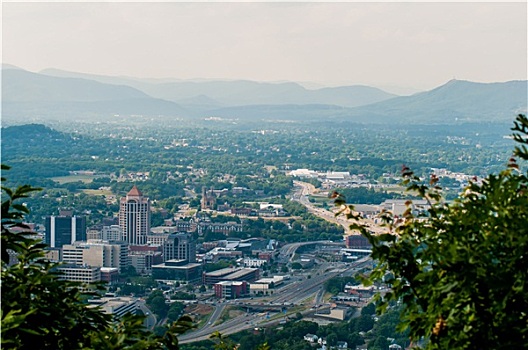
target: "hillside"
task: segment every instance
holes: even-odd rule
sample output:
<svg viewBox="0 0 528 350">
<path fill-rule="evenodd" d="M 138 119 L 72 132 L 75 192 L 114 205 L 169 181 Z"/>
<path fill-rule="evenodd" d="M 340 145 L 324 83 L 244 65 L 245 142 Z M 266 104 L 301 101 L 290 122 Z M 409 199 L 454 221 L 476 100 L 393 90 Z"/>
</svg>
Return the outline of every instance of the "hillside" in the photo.
<svg viewBox="0 0 528 350">
<path fill-rule="evenodd" d="M 393 122 L 404 123 L 408 122 L 427 123 L 442 123 L 496 121 L 510 121 L 517 113 L 526 112 L 527 104 L 527 81 L 512 81 L 500 83 L 480 83 L 457 80 L 452 80 L 447 83 L 430 91 L 416 94 L 411 96 L 399 97 L 366 106 L 359 107 L 351 110 L 347 118 L 354 121 L 373 122 Z"/>
<path fill-rule="evenodd" d="M 332 121 L 350 121 L 364 123 L 390 123 L 448 124 L 464 122 L 494 122 L 509 121 L 518 113 L 527 111 L 527 81 L 513 81 L 498 83 L 479 83 L 467 81 L 453 80 L 435 89 L 409 96 L 398 97 L 378 89 L 366 86 L 347 86 L 309 90 L 294 82 L 268 83 L 249 81 L 181 81 L 174 79 L 141 79 L 93 75 L 55 70 L 45 70 L 43 74 L 33 73 L 11 66 L 3 66 L 2 95 L 3 118 L 8 120 L 44 122 L 49 119 L 61 120 L 104 121 L 116 115 L 157 117 L 164 116 L 164 121 L 176 117 L 190 117 L 194 118 L 221 117 L 257 122 L 263 120 Z"/>
<path fill-rule="evenodd" d="M 169 100 L 184 105 L 195 106 L 204 111 L 204 106 L 196 103 L 197 100 L 206 98 L 209 102 L 214 101 L 215 106 L 233 106 L 270 104 L 274 105 L 287 104 L 325 104 L 351 107 L 365 105 L 389 99 L 397 96 L 373 87 L 356 85 L 332 88 L 308 89 L 294 82 L 271 83 L 242 80 L 223 81 L 201 80 L 186 81 L 173 79 L 167 82 L 151 79 L 140 79 L 124 77 L 112 77 L 69 72 L 53 69 L 48 69 L 40 72 L 52 76 L 84 78 L 106 83 L 129 85 L 153 97 Z"/>
<path fill-rule="evenodd" d="M 68 78 L 47 76 L 18 69 L 2 69 L 2 117 L 10 119 L 30 119 L 36 117 L 47 117 L 51 119 L 61 119 L 82 118 L 88 120 L 95 117 L 106 117 L 117 114 L 172 115 L 179 115 L 185 112 L 182 108 L 173 102 L 152 98 L 143 92 L 129 86 L 106 84 L 90 80 L 78 78 Z"/>
</svg>

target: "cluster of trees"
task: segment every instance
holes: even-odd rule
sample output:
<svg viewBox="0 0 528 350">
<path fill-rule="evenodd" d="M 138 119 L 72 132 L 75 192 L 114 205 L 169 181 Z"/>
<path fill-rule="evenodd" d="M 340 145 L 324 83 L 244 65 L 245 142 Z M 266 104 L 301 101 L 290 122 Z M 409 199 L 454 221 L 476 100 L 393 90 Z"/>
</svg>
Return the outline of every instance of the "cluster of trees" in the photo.
<svg viewBox="0 0 528 350">
<path fill-rule="evenodd" d="M 391 193 L 384 191 L 377 191 L 373 189 L 369 189 L 364 187 L 359 187 L 357 188 L 338 188 L 337 191 L 346 197 L 348 203 L 365 204 L 374 204 L 378 205 L 386 200 L 391 199 L 402 198 L 402 196 L 396 193 Z"/>
<path fill-rule="evenodd" d="M 98 125 L 92 130 L 83 125 L 56 125 L 71 133 L 60 132 L 41 125 L 14 126 L 2 129 L 3 160 L 14 166 L 10 187 L 29 183 L 49 189 L 66 189 L 77 195 L 82 189 L 109 186 L 118 197 L 127 193 L 133 183 L 112 181 L 109 177 L 95 178 L 91 185 L 78 182 L 61 185 L 50 180 L 51 177 L 69 175 L 69 171 L 92 170 L 105 174 L 118 174 L 129 171 L 150 171 L 150 180 L 141 183 L 142 191 L 154 200 L 165 201 L 164 208 L 174 212 L 178 205 L 186 201 L 184 187 L 199 193 L 202 187 L 226 188 L 241 186 L 256 190 L 263 190 L 266 196 L 283 196 L 292 189 L 291 178 L 285 177 L 282 171 L 297 168 L 343 171 L 364 174 L 376 180 L 384 173 L 397 173 L 402 163 L 409 164 L 417 173 L 428 174 L 431 167 L 446 167 L 454 171 L 462 171 L 479 175 L 494 171 L 507 159 L 509 145 L 500 127 L 488 125 L 471 126 L 462 124 L 456 131 L 442 126 L 421 126 L 405 125 L 406 129 L 350 125 L 338 125 L 321 128 L 317 125 L 281 125 L 281 129 L 271 133 L 255 134 L 253 128 L 220 125 L 203 127 L 199 123 L 187 128 L 160 128 L 156 126 L 124 129 L 109 125 Z M 381 200 L 378 193 L 361 193 L 358 202 L 375 203 Z M 53 210 L 53 205 L 38 195 L 30 201 L 31 207 L 48 207 Z M 232 196 L 225 201 L 236 204 L 242 197 Z M 269 173 L 266 166 L 272 166 L 278 169 Z M 191 203 L 195 208 L 199 202 L 195 200 Z M 173 146 L 178 139 L 182 145 Z M 33 211 L 36 218 L 38 209 Z M 24 135 L 34 135 L 30 139 Z"/>
<path fill-rule="evenodd" d="M 247 238 L 250 237 L 264 237 L 289 243 L 293 242 L 319 240 L 342 240 L 343 228 L 310 214 L 305 217 L 307 218 L 293 219 L 287 224 L 277 220 L 264 220 L 260 218 L 253 220 L 246 220 L 244 223 L 244 231 L 237 233 L 239 237 Z"/>
<path fill-rule="evenodd" d="M 146 299 L 146 303 L 150 310 L 155 313 L 158 318 L 161 319 L 167 317 L 168 321 L 171 323 L 178 320 L 182 315 L 185 306 L 183 303 L 175 301 L 168 303 L 162 291 L 160 290 L 156 290 L 151 292 Z"/>
<path fill-rule="evenodd" d="M 326 281 L 324 284 L 325 291 L 331 293 L 335 295 L 343 291 L 346 284 L 358 285 L 360 282 L 353 277 L 349 276 L 345 277 L 334 277 Z"/>
<path fill-rule="evenodd" d="M 156 281 L 152 277 L 148 276 L 137 276 L 137 272 L 131 265 L 127 270 L 124 275 L 122 273 L 121 277 L 122 281 L 118 283 L 111 286 L 112 291 L 119 291 L 119 295 L 133 295 L 138 297 L 147 295 L 152 289 L 156 287 Z M 131 276 L 135 274 L 136 276 Z"/>
<path fill-rule="evenodd" d="M 86 216 L 88 225 L 101 222 L 104 217 L 112 217 L 119 209 L 118 204 L 114 203 L 107 203 L 104 197 L 89 195 L 82 192 L 78 193 L 74 193 L 64 189 L 51 189 L 36 193 L 30 196 L 25 200 L 25 204 L 31 208 L 31 212 L 27 215 L 28 222 L 40 223 L 44 222 L 43 217 L 51 215 L 59 215 L 59 208 L 73 208 L 75 215 L 82 215 Z"/>
<path fill-rule="evenodd" d="M 4 186 L 6 180 L 2 177 L 1 236 L 1 277 L 2 283 L 1 326 L 2 349 L 33 349 L 36 345 L 40 349 L 179 349 L 177 335 L 193 327 L 190 317 L 183 317 L 171 324 L 165 333 L 159 336 L 144 330 L 142 316 L 127 315 L 122 318 L 116 318 L 104 313 L 100 309 L 87 307 L 86 300 L 91 295 L 81 292 L 81 284 L 60 279 L 56 269 L 58 265 L 44 258 L 44 245 L 38 240 L 33 239 L 27 226 L 23 222 L 29 209 L 20 202 L 36 189 L 26 185 L 14 189 Z M 2 165 L 2 173 L 9 169 Z"/>
<path fill-rule="evenodd" d="M 263 329 L 256 333 L 252 331 L 245 331 L 223 338 L 225 344 L 230 344 L 229 350 L 235 348 L 242 350 L 253 350 L 264 344 L 275 350 L 285 350 L 289 349 L 302 350 L 314 349 L 312 345 L 303 339 L 306 334 L 313 334 L 325 338 L 328 346 L 336 346 L 338 341 L 346 341 L 349 349 L 368 342 L 369 349 L 380 350 L 386 350 L 391 343 L 386 338 L 392 338 L 394 343 L 404 346 L 410 345 L 408 333 L 400 333 L 396 329 L 399 319 L 400 308 L 392 308 L 375 322 L 375 307 L 372 303 L 361 310 L 359 317 L 355 317 L 347 321 L 332 323 L 325 326 L 321 326 L 314 322 L 301 320 L 302 314 L 279 328 L 275 327 Z M 182 350 L 205 350 L 211 347 L 211 340 L 188 344 L 182 346 Z M 212 340 L 217 340 L 218 336 Z"/>
<path fill-rule="evenodd" d="M 383 281 L 391 286 L 391 291 L 379 298 L 379 311 L 385 311 L 392 301 L 402 303 L 400 330 L 409 330 L 409 337 L 415 342 L 423 342 L 426 349 L 503 349 L 510 348 L 520 349 L 528 347 L 528 260 L 525 255 L 528 250 L 528 173 L 517 163 L 517 159 L 528 160 L 528 120 L 525 115 L 519 115 L 514 125 L 513 138 L 519 143 L 508 163 L 508 167 L 497 174 L 490 174 L 480 182 L 472 181 L 454 202 L 449 203 L 444 200 L 436 175 L 424 181 L 407 167 L 403 168 L 402 175 L 409 190 L 417 193 L 432 205 L 424 217 L 415 217 L 410 207 L 401 217 L 395 217 L 388 213 L 384 214 L 384 223 L 394 233 L 375 236 L 363 225 L 355 223 L 350 227 L 358 230 L 367 237 L 372 245 L 372 257 L 378 264 L 364 284 Z M 336 205 L 342 207 L 345 202 L 344 198 L 337 197 Z M 351 211 L 347 211 L 347 218 L 358 219 Z"/>
<path fill-rule="evenodd" d="M 372 236 L 367 227 L 357 224 L 351 225 L 369 239 L 378 265 L 363 283 L 383 281 L 391 285 L 392 291 L 379 298 L 378 311 L 398 312 L 398 317 L 385 317 L 375 322 L 369 311 L 350 321 L 321 327 L 314 323 L 304 321 L 288 323 L 280 330 L 265 330 L 257 335 L 243 332 L 232 337 L 234 344 L 240 343 L 239 350 L 271 347 L 275 349 L 308 349 L 302 338 L 307 332 L 330 338 L 331 342 L 346 340 L 352 347 L 365 340 L 358 333 L 371 331 L 369 347 L 381 349 L 387 345 L 383 338 L 390 334 L 396 339 L 402 336 L 391 333 L 391 326 L 379 326 L 382 319 L 389 324 L 399 318 L 398 329 L 405 337 L 430 349 L 466 349 L 501 348 L 522 349 L 528 347 L 528 261 L 525 256 L 528 249 L 528 175 L 515 158 L 510 158 L 507 169 L 489 175 L 480 182 L 471 182 L 460 196 L 451 204 L 443 200 L 436 176 L 424 181 L 405 166 L 402 173 L 409 190 L 430 202 L 432 206 L 425 217 L 415 217 L 410 209 L 398 218 L 386 214 L 383 219 L 393 234 Z M 21 203 L 34 189 L 28 185 L 15 189 L 2 185 L 2 300 L 2 346 L 7 349 L 27 349 L 37 345 L 42 349 L 179 349 L 176 335 L 192 327 L 191 319 L 184 317 L 172 324 L 164 335 L 156 335 L 143 330 L 141 317 L 127 316 L 122 319 L 115 319 L 87 306 L 79 284 L 61 280 L 55 271 L 56 265 L 44 259 L 42 243 L 28 237 L 27 227 L 23 223 L 29 209 Z M 515 122 L 513 138 L 521 144 L 513 152 L 518 159 L 528 160 L 528 118 L 520 114 Z M 217 348 L 234 348 L 228 342 L 215 335 Z M 140 152 L 142 147 L 135 143 L 126 152 Z M 338 196 L 335 203 L 342 209 L 346 201 Z M 312 147 L 322 147 L 316 138 L 309 141 Z M 357 220 L 352 211 L 346 211 L 349 218 Z M 155 144 L 147 143 L 143 149 L 155 148 Z M 290 160 L 298 159 L 306 153 L 301 152 Z M 197 344 L 185 348 L 203 349 Z M 137 166 L 148 164 L 140 158 Z M 158 294 L 150 303 L 159 303 Z M 434 147 L 428 156 L 436 154 Z M 279 154 L 281 150 L 265 153 Z M 401 309 L 393 307 L 401 303 Z"/>
</svg>

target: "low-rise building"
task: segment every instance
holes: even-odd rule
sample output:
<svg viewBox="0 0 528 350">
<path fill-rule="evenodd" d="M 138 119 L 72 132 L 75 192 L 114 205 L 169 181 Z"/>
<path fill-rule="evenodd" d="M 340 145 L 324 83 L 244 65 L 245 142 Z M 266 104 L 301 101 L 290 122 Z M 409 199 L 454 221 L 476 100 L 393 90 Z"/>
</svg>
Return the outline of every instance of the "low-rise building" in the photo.
<svg viewBox="0 0 528 350">
<path fill-rule="evenodd" d="M 163 262 L 163 258 L 162 254 L 161 247 L 157 246 L 129 246 L 129 257 L 130 265 L 134 267 L 138 273 L 143 274 L 150 274 L 152 271 L 152 266 Z"/>
<path fill-rule="evenodd" d="M 304 340 L 309 342 L 312 343 L 316 343 L 318 339 L 318 336 L 313 334 L 312 334 L 309 333 L 304 336 Z"/>
<path fill-rule="evenodd" d="M 351 316 L 352 310 L 352 309 L 348 307 L 343 307 L 338 306 L 328 309 L 322 310 L 315 313 L 315 316 L 333 319 L 336 319 L 342 321 L 346 319 L 350 316 Z"/>
<path fill-rule="evenodd" d="M 129 297 L 105 297 L 98 299 L 92 299 L 88 301 L 91 307 L 99 307 L 104 313 L 112 315 L 118 317 L 122 317 L 128 313 L 132 314 L 136 314 L 139 307 L 137 300 L 137 298 Z"/>
<path fill-rule="evenodd" d="M 426 200 L 412 200 L 410 205 L 406 205 L 410 200 L 398 199 L 391 199 L 383 202 L 380 206 L 383 210 L 390 211 L 395 216 L 402 216 L 409 206 L 414 214 L 426 211 L 430 208 L 430 203 Z"/>
<path fill-rule="evenodd" d="M 257 212 L 250 208 L 231 208 L 231 214 L 239 216 L 251 216 L 255 214 Z"/>
<path fill-rule="evenodd" d="M 222 281 L 240 281 L 253 282 L 259 278 L 259 269 L 255 268 L 240 268 L 226 268 L 210 272 L 203 272 L 203 284 L 208 285 L 212 285 Z"/>
<path fill-rule="evenodd" d="M 368 249 L 372 248 L 370 243 L 366 237 L 360 234 L 352 234 L 345 237 L 345 243 L 347 248 L 352 249 Z"/>
<path fill-rule="evenodd" d="M 121 241 L 123 238 L 122 228 L 118 225 L 105 225 L 107 226 L 103 226 L 101 231 L 102 239 L 108 241 Z"/>
<path fill-rule="evenodd" d="M 119 280 L 119 270 L 118 268 L 106 267 L 101 267 L 101 280 L 105 282 L 110 285 L 117 283 Z"/>
<path fill-rule="evenodd" d="M 270 289 L 272 289 L 282 284 L 284 280 L 284 276 L 275 276 L 272 278 L 263 278 L 258 280 L 253 283 L 251 283 L 249 287 L 251 295 L 264 295 L 269 294 Z"/>
<path fill-rule="evenodd" d="M 267 217 L 278 217 L 287 216 L 287 214 L 282 205 L 280 204 L 261 203 L 260 208 L 258 212 L 258 216 Z"/>
<path fill-rule="evenodd" d="M 102 234 L 101 227 L 99 226 L 94 226 L 89 228 L 88 227 L 86 235 L 87 241 L 96 240 L 101 240 L 102 238 Z"/>
<path fill-rule="evenodd" d="M 234 232 L 242 232 L 244 226 L 240 223 L 232 222 L 220 223 L 216 223 L 205 221 L 201 221 L 198 225 L 197 229 L 199 234 L 201 235 L 208 231 L 216 233 L 221 233 L 225 235 L 229 235 L 229 233 Z"/>
<path fill-rule="evenodd" d="M 189 263 L 185 260 L 170 260 L 163 263 L 152 266 L 152 276 L 154 279 L 165 280 L 188 281 L 195 281 L 199 280 L 202 275 L 202 265 L 197 263 Z"/>
<path fill-rule="evenodd" d="M 366 287 L 362 285 L 354 285 L 346 284 L 344 288 L 344 293 L 351 296 L 356 297 L 356 299 L 360 301 L 364 301 L 370 299 L 376 292 L 376 291 L 375 287 L 371 286 L 370 287 Z"/>
<path fill-rule="evenodd" d="M 99 282 L 101 281 L 101 268 L 99 267 L 77 265 L 75 264 L 65 264 L 56 268 L 61 274 L 59 275 L 59 279 L 64 280 L 75 282 L 79 282 L 89 284 Z"/>
<path fill-rule="evenodd" d="M 268 262 L 267 260 L 250 258 L 246 258 L 242 259 L 242 264 L 246 267 L 260 267 Z"/>
<path fill-rule="evenodd" d="M 60 248 L 46 248 L 44 249 L 45 257 L 46 259 L 52 262 L 58 262 L 62 261 L 62 252 Z"/>
<path fill-rule="evenodd" d="M 249 293 L 248 287 L 248 283 L 244 281 L 222 281 L 215 284 L 214 285 L 215 296 L 218 298 L 234 299 L 247 296 Z"/>
</svg>

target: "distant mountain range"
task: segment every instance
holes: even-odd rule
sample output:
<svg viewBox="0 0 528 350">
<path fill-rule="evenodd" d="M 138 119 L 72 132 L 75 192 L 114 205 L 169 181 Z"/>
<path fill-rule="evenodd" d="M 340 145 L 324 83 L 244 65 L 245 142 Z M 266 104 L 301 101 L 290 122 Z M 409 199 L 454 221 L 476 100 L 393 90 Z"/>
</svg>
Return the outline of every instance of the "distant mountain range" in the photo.
<svg viewBox="0 0 528 350">
<path fill-rule="evenodd" d="M 207 99 L 207 105 L 224 106 L 259 105 L 266 104 L 330 104 L 348 107 L 354 107 L 381 101 L 397 96 L 376 88 L 357 85 L 309 90 L 294 82 L 278 83 L 267 83 L 241 80 L 227 81 L 168 81 L 164 82 L 118 77 L 111 77 L 68 72 L 54 69 L 47 69 L 40 73 L 58 77 L 73 77 L 93 80 L 110 84 L 128 85 L 144 92 L 153 97 L 168 100 L 184 105 L 196 105 L 197 99 L 202 100 Z"/>
<path fill-rule="evenodd" d="M 154 98 L 130 86 L 106 84 L 92 80 L 77 78 L 54 77 L 18 69 L 2 69 L 2 117 L 27 118 L 38 116 L 43 117 L 52 117 L 56 119 L 81 118 L 101 114 L 105 115 L 124 114 L 162 114 L 177 115 L 187 112 L 174 102 Z"/>
<path fill-rule="evenodd" d="M 351 119 L 375 122 L 394 122 L 441 123 L 446 124 L 458 122 L 493 121 L 506 121 L 511 122 L 518 113 L 526 113 L 528 96 L 527 87 L 527 81 L 512 81 L 501 83 L 480 83 L 458 80 L 452 80 L 447 83 L 430 91 L 419 93 L 409 96 L 404 96 L 373 104 L 353 109 L 347 116 Z"/>
<path fill-rule="evenodd" d="M 20 121 L 34 118 L 100 120 L 116 114 L 123 115 L 167 116 L 199 118 L 208 117 L 225 117 L 248 120 L 337 120 L 370 123 L 450 123 L 464 121 L 511 121 L 517 113 L 527 111 L 527 81 L 513 81 L 501 83 L 477 83 L 466 81 L 453 80 L 433 90 L 400 97 L 372 87 L 356 85 L 330 88 L 308 89 L 296 83 L 268 83 L 249 81 L 185 81 L 174 79 L 142 79 L 93 75 L 50 69 L 37 73 L 29 72 L 13 66 L 2 65 L 2 117 Z"/>
</svg>

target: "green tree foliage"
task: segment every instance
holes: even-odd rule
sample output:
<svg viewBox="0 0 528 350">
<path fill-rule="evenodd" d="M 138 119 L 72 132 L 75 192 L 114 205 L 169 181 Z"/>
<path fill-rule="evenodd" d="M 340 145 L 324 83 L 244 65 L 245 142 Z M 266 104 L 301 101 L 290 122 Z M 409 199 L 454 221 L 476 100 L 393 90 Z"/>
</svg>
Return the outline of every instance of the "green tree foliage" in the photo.
<svg viewBox="0 0 528 350">
<path fill-rule="evenodd" d="M 367 228 L 357 224 L 352 225 L 368 238 L 373 247 L 372 257 L 379 262 L 369 278 L 370 282 L 382 281 L 388 270 L 392 275 L 384 280 L 392 286 L 392 291 L 384 295 L 379 304 L 380 310 L 384 310 L 391 300 L 403 303 L 400 330 L 408 329 L 413 341 L 426 340 L 426 349 L 519 349 L 528 348 L 528 287 L 527 283 L 528 263 L 528 177 L 520 168 L 515 159 L 511 158 L 507 168 L 499 173 L 489 175 L 481 181 L 471 181 L 462 194 L 452 203 L 447 203 L 443 200 L 441 190 L 434 174 L 426 184 L 405 166 L 402 172 L 408 189 L 419 194 L 431 204 L 426 217 L 414 217 L 410 207 L 399 219 L 387 212 L 384 216 L 384 221 L 391 233 L 378 236 L 371 235 Z M 515 148 L 514 156 L 528 161 L 528 119 L 523 115 L 519 115 L 514 125 L 514 139 L 521 144 Z M 357 219 L 344 205 L 343 198 L 337 198 L 336 204 L 348 212 L 347 217 Z"/>
<path fill-rule="evenodd" d="M 147 298 L 146 301 L 147 306 L 158 316 L 161 318 L 165 318 L 169 309 L 169 305 L 166 302 L 165 296 L 161 290 L 156 290 L 151 292 Z"/>
<path fill-rule="evenodd" d="M 218 270 L 229 267 L 236 266 L 236 261 L 231 261 L 221 260 L 216 263 L 209 263 L 204 265 L 203 268 L 205 272 L 210 272 Z"/>
<path fill-rule="evenodd" d="M 364 187 L 358 187 L 356 188 L 349 188 L 337 189 L 338 192 L 345 196 L 348 203 L 365 204 L 379 204 L 383 202 L 388 199 L 400 198 L 401 196 L 395 193 L 388 193 L 384 191 L 377 191 L 373 189 L 368 189 Z"/>
<path fill-rule="evenodd" d="M 357 282 L 355 278 L 349 276 L 347 277 L 335 277 L 331 278 L 324 283 L 325 290 L 330 293 L 334 294 L 334 295 L 344 291 L 344 286 L 348 283 L 355 285 L 359 284 L 359 282 Z"/>
<path fill-rule="evenodd" d="M 194 300 L 196 299 L 196 295 L 194 294 L 188 293 L 181 291 L 176 291 L 171 297 L 171 299 L 176 300 Z M 187 286 L 193 287 L 193 285 L 188 284 Z"/>
<path fill-rule="evenodd" d="M 14 190 L 3 185 L 6 179 L 2 178 L 1 233 L 2 281 L 1 326 L 2 349 L 151 349 L 179 349 L 177 336 L 192 327 L 192 320 L 186 316 L 173 323 L 163 337 L 157 337 L 143 329 L 143 317 L 130 315 L 120 319 L 115 319 L 96 308 L 90 308 L 83 302 L 87 295 L 80 292 L 81 284 L 59 279 L 59 275 L 56 271 L 57 265 L 44 258 L 43 243 L 30 237 L 35 234 L 22 222 L 29 210 L 18 202 L 37 189 L 27 185 L 21 186 Z M 10 168 L 2 165 L 2 172 Z"/>
<path fill-rule="evenodd" d="M 299 270 L 303 268 L 301 264 L 298 262 L 294 262 L 291 264 L 291 268 L 295 270 Z"/>
<path fill-rule="evenodd" d="M 401 333 L 396 330 L 400 321 L 401 305 L 396 307 L 390 307 L 384 315 L 379 316 L 378 320 L 374 325 L 373 329 L 370 331 L 368 336 L 369 340 L 369 349 L 376 350 L 386 350 L 388 347 L 387 339 L 392 337 L 394 343 L 406 348 L 410 345 L 409 335 L 408 331 Z M 375 312 L 372 308 L 370 311 Z M 374 305 L 373 303 L 368 305 Z"/>
<path fill-rule="evenodd" d="M 361 309 L 361 315 L 374 315 L 376 310 L 376 308 L 374 303 L 371 303 Z"/>
<path fill-rule="evenodd" d="M 185 304 L 178 302 L 172 302 L 170 305 L 167 315 L 168 321 L 173 322 L 179 319 L 185 308 Z"/>
</svg>

